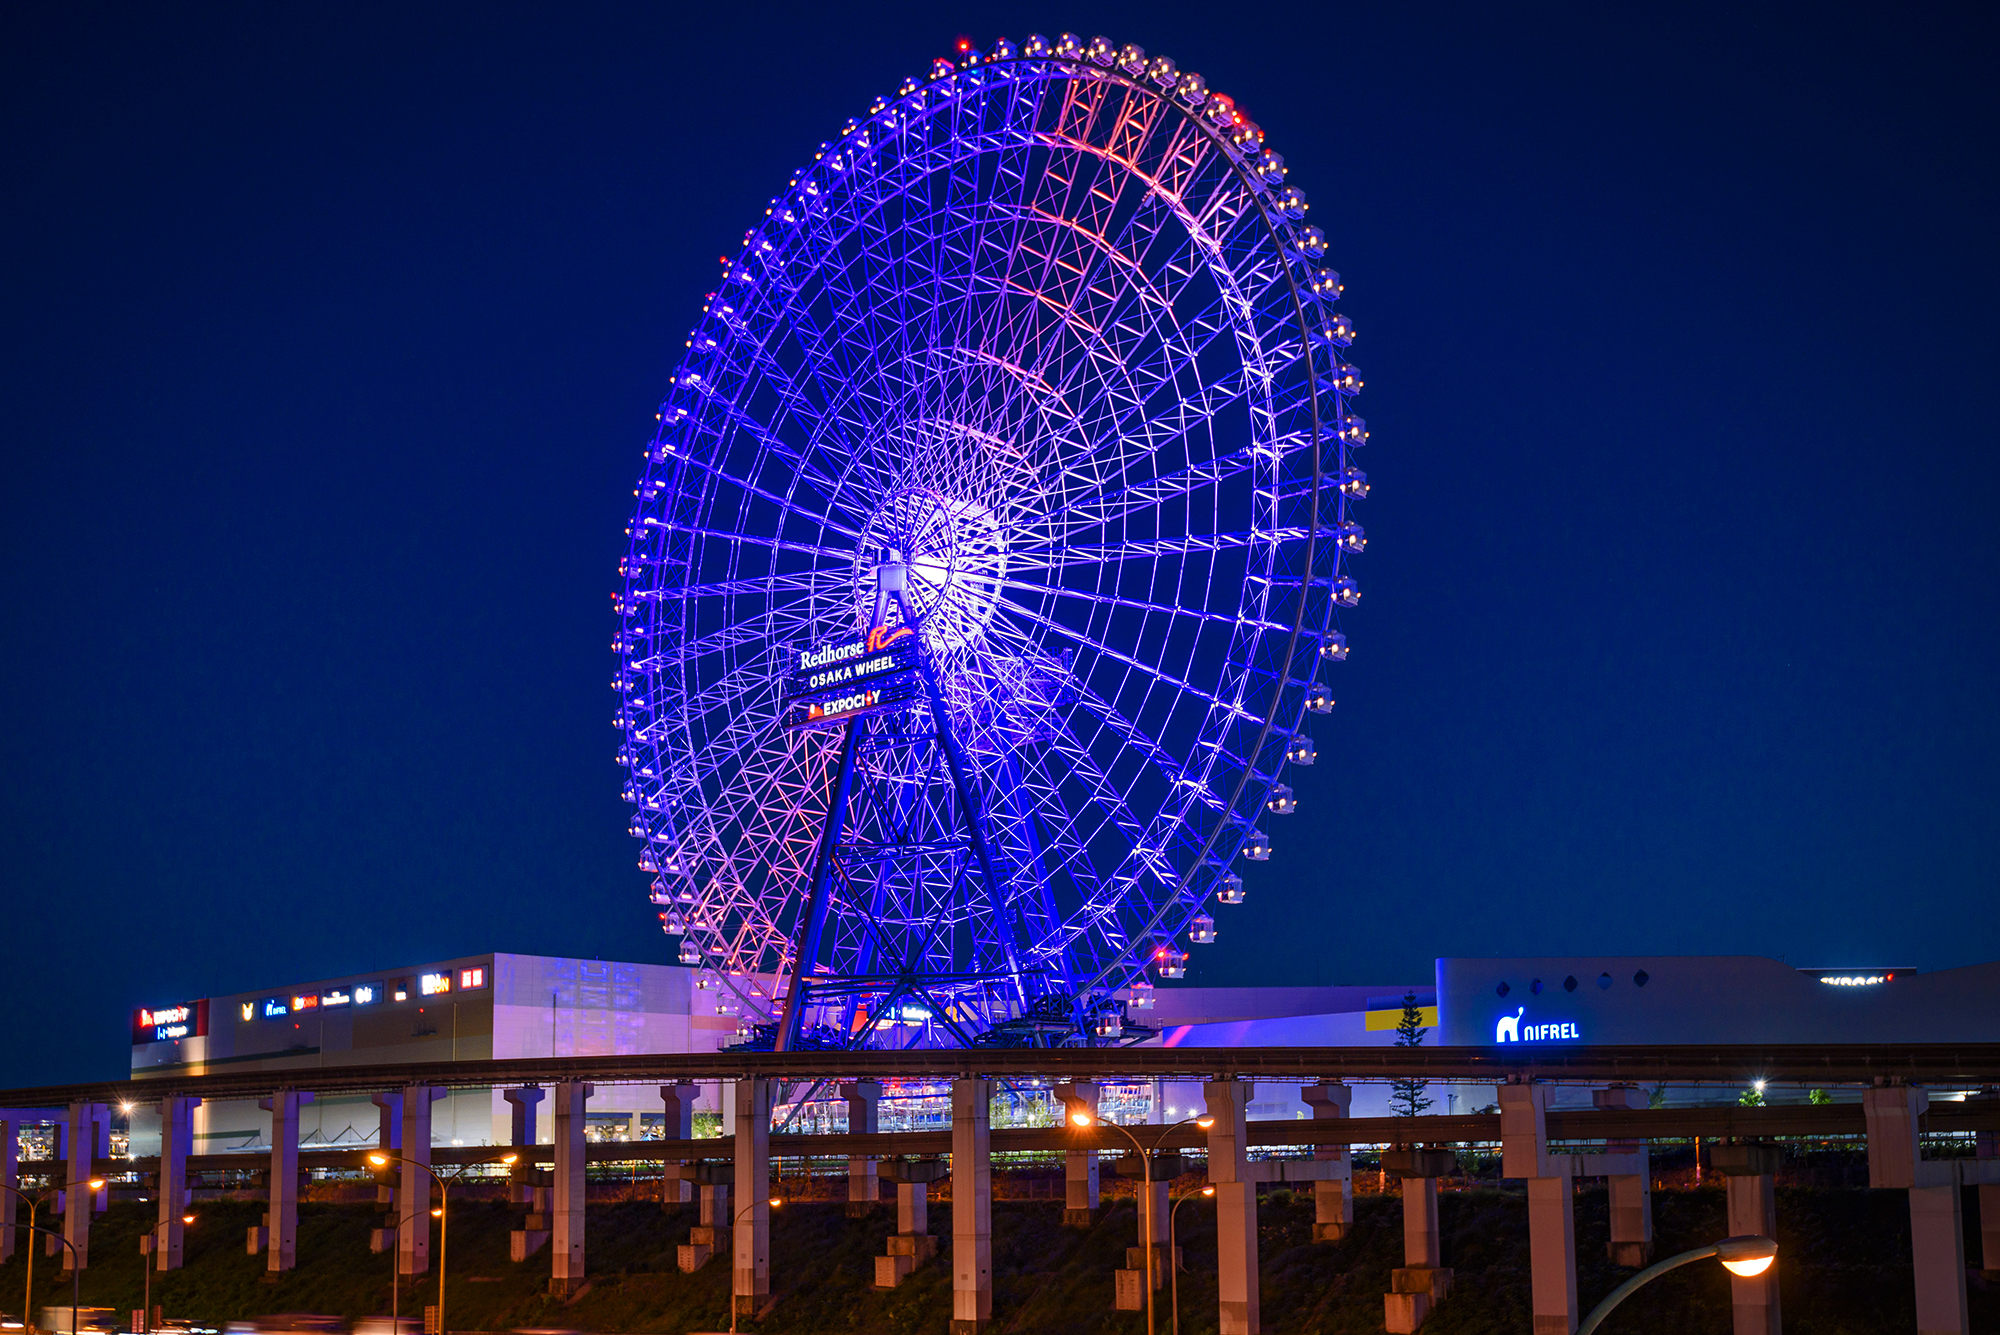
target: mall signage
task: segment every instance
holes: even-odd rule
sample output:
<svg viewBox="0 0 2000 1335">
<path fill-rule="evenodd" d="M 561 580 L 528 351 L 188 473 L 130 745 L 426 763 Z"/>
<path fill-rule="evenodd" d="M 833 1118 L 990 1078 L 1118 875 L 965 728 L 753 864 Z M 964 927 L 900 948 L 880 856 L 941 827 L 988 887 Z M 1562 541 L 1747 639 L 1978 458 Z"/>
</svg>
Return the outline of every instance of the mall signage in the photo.
<svg viewBox="0 0 2000 1335">
<path fill-rule="evenodd" d="M 134 1045 L 206 1036 L 208 1024 L 208 1003 L 205 999 L 163 1008 L 139 1008 L 134 1012 L 133 1041 Z"/>
<path fill-rule="evenodd" d="M 1580 1027 L 1575 1021 L 1553 1022 L 1530 1022 L 1525 1019 L 1525 1007 L 1519 1007 L 1512 1016 L 1502 1015 L 1497 1020 L 1494 1043 L 1517 1042 L 1581 1041 Z"/>
<path fill-rule="evenodd" d="M 788 729 L 819 727 L 895 708 L 918 697 L 918 640 L 910 627 L 877 627 L 863 637 L 827 643 L 799 652 L 785 686 L 783 725 Z"/>
</svg>

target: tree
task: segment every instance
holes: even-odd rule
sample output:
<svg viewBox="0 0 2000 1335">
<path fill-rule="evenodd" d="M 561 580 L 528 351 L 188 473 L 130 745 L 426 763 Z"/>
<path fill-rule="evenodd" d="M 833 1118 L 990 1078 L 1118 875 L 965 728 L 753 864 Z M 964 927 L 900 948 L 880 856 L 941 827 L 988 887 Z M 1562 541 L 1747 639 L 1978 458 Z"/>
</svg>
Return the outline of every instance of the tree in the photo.
<svg viewBox="0 0 2000 1335">
<path fill-rule="evenodd" d="M 1738 1105 L 1748 1107 L 1761 1107 L 1766 1106 L 1766 1100 L 1764 1095 L 1761 1091 L 1754 1089 L 1742 1091 L 1739 1097 Z"/>
<path fill-rule="evenodd" d="M 1809 1091 L 1808 1098 L 1809 1103 L 1815 1105 L 1825 1105 L 1834 1102 L 1826 1089 L 1816 1088 Z"/>
<path fill-rule="evenodd" d="M 1432 1106 L 1433 1100 L 1428 1096 L 1426 1082 L 1420 1079 L 1400 1079 L 1392 1082 L 1391 1109 L 1396 1116 L 1416 1116 Z M 1396 1047 L 1414 1047 L 1420 1045 L 1428 1031 L 1422 1024 L 1423 1012 L 1415 993 L 1411 991 L 1403 1000 L 1403 1014 L 1397 1026 Z"/>
</svg>

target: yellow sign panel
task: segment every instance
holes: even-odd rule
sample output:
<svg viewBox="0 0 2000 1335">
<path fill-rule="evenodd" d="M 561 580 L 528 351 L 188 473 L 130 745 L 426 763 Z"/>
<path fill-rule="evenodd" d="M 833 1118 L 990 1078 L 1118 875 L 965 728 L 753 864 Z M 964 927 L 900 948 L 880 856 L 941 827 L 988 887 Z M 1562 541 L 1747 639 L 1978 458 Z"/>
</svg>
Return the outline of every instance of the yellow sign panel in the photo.
<svg viewBox="0 0 2000 1335">
<path fill-rule="evenodd" d="M 1365 1027 L 1366 1031 L 1395 1030 L 1401 1022 L 1405 1011 L 1399 1007 L 1394 1009 L 1371 1010 L 1365 1011 Z M 1436 1005 L 1420 1007 L 1420 1025 L 1424 1027 L 1436 1027 L 1438 1023 L 1438 1009 Z"/>
</svg>

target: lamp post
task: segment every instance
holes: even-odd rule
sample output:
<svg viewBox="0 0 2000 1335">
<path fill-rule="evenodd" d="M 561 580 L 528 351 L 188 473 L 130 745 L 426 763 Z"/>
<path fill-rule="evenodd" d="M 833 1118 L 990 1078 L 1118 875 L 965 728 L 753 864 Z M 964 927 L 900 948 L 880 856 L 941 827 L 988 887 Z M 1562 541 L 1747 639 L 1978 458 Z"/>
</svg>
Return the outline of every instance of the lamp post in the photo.
<svg viewBox="0 0 2000 1335">
<path fill-rule="evenodd" d="M 392 1162 L 423 1169 L 440 1188 L 440 1208 L 433 1213 L 440 1219 L 438 1301 L 439 1317 L 438 1324 L 440 1335 L 446 1330 L 446 1290 L 448 1247 L 448 1208 L 449 1186 L 459 1180 L 469 1168 L 496 1165 L 512 1165 L 519 1157 L 514 1153 L 462 1164 L 448 1176 L 439 1173 L 429 1165 L 401 1156 L 377 1151 L 366 1156 L 370 1163 L 379 1168 L 386 1167 Z M 392 1324 L 396 1324 L 396 1317 L 392 1312 Z M 398 1253 L 398 1270 L 400 1266 L 400 1257 Z"/>
<path fill-rule="evenodd" d="M 1175 1226 L 1178 1209 L 1190 1198 L 1197 1195 L 1212 1197 L 1215 1193 L 1215 1187 L 1211 1184 L 1188 1190 L 1175 1200 L 1169 1214 L 1168 1247 L 1167 1259 L 1170 1267 L 1171 1287 L 1170 1302 L 1172 1335 L 1178 1335 L 1178 1274 L 1179 1266 L 1176 1260 Z"/>
<path fill-rule="evenodd" d="M 1709 1246 L 1688 1251 L 1665 1259 L 1636 1274 L 1615 1289 L 1591 1311 L 1578 1328 L 1577 1335 L 1591 1335 L 1618 1304 L 1637 1289 L 1665 1272 L 1701 1259 L 1715 1257 L 1734 1274 L 1745 1277 L 1760 1275 L 1773 1263 L 1778 1246 L 1772 1239 L 1759 1235 L 1745 1235 L 1726 1238 Z"/>
<path fill-rule="evenodd" d="M 738 1307 L 733 1290 L 734 1256 L 733 1249 L 734 1227 L 753 1211 L 756 1203 L 753 1201 L 738 1211 L 732 1221 L 731 1228 L 732 1241 L 731 1288 L 729 1299 L 731 1314 L 730 1335 L 736 1335 L 738 1327 Z M 774 1209 L 783 1206 L 783 1195 L 775 1195 L 767 1199 L 767 1204 Z"/>
<path fill-rule="evenodd" d="M 145 1325 L 149 1331 L 152 1323 L 152 1306 L 150 1302 L 150 1277 L 154 1267 L 153 1257 L 157 1256 L 159 1244 L 158 1236 L 159 1230 L 167 1226 L 171 1221 L 161 1221 L 152 1226 L 144 1236 L 154 1240 L 152 1254 L 142 1254 L 142 1268 L 145 1280 L 145 1294 L 144 1303 Z M 185 1214 L 180 1218 L 183 1225 L 192 1225 L 196 1219 L 195 1214 Z"/>
<path fill-rule="evenodd" d="M 77 1263 L 76 1249 L 68 1239 L 54 1230 L 38 1227 L 32 1224 L 25 1226 L 29 1232 L 45 1234 L 70 1249 L 73 1291 L 70 1335 L 76 1335 L 77 1325 L 77 1310 L 80 1303 L 80 1267 Z M 22 1318 L 24 1330 L 33 1330 L 25 1311 Z"/>
<path fill-rule="evenodd" d="M 1152 1233 L 1151 1202 L 1151 1154 L 1125 1126 L 1087 1113 L 1079 1112 L 1072 1115 L 1072 1122 L 1081 1129 L 1096 1126 L 1109 1127 L 1120 1132 L 1132 1143 L 1142 1166 L 1144 1195 L 1141 1203 L 1139 1237 L 1146 1258 L 1144 1276 L 1148 1335 L 1155 1335 L 1154 1274 L 1156 1245 Z M 1205 1129 L 1213 1125 L 1214 1118 L 1204 1116 L 1183 1120 L 1165 1128 L 1155 1137 L 1152 1149 L 1156 1150 L 1170 1133 L 1182 1126 L 1192 1124 Z"/>
<path fill-rule="evenodd" d="M 105 1178 L 91 1178 L 86 1182 L 70 1182 L 61 1187 L 49 1187 L 36 1196 L 1 1182 L 0 1188 L 29 1204 L 30 1216 L 26 1226 L 29 1230 L 59 1237 L 50 1230 L 38 1228 L 35 1222 L 40 1204 L 60 1191 L 82 1185 L 94 1192 L 105 1186 Z M 32 1290 L 34 1266 L 34 1248 L 30 1246 L 26 1260 L 26 1281 L 22 1317 L 23 1329 L 32 1330 Z M 64 1245 L 70 1246 L 73 1255 L 75 1247 L 63 1238 Z"/>
</svg>

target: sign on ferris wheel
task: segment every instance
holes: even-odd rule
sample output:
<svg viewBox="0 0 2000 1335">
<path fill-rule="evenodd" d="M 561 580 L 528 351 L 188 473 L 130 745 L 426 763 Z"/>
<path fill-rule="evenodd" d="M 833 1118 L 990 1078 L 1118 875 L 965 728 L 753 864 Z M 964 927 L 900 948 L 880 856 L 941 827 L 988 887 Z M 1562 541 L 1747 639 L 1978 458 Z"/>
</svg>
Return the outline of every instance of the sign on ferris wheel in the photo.
<svg viewBox="0 0 2000 1335">
<path fill-rule="evenodd" d="M 911 627 L 876 627 L 863 637 L 833 641 L 799 651 L 785 690 L 785 729 L 824 727 L 858 717 L 890 711 L 916 699 L 920 690 L 917 642 Z"/>
</svg>

